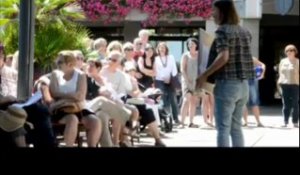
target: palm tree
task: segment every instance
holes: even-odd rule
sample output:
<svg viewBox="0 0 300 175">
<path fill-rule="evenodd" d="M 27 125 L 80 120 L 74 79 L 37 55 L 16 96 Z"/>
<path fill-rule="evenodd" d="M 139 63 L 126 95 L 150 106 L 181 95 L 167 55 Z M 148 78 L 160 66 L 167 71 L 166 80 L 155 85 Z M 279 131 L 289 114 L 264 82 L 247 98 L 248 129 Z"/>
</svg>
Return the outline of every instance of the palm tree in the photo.
<svg viewBox="0 0 300 175">
<path fill-rule="evenodd" d="M 84 18 L 84 15 L 80 8 L 80 6 L 76 4 L 76 0 L 35 0 L 36 11 L 35 22 L 35 63 L 41 67 L 44 71 L 48 71 L 53 68 L 53 64 L 58 52 L 67 49 L 80 49 L 85 53 L 85 38 L 89 37 L 89 31 L 84 27 L 74 22 L 75 19 L 80 19 Z M 0 2 L 0 41 L 2 41 L 6 47 L 6 52 L 11 53 L 15 52 L 18 48 L 18 28 L 19 20 L 18 22 L 19 8 L 19 0 L 6 0 Z"/>
</svg>

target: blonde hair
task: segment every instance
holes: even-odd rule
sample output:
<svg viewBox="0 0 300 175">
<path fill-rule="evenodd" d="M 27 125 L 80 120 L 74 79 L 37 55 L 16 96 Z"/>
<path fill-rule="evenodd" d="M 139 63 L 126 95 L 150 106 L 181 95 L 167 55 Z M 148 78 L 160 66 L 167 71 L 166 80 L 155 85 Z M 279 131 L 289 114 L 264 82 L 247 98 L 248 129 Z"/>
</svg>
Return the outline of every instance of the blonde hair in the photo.
<svg viewBox="0 0 300 175">
<path fill-rule="evenodd" d="M 138 42 L 142 42 L 142 39 L 140 38 L 135 38 L 133 44 L 134 42 L 134 45 L 138 43 Z"/>
<path fill-rule="evenodd" d="M 107 54 L 108 54 L 114 50 L 116 50 L 120 52 L 122 52 L 122 44 L 118 41 L 115 40 L 115 41 L 110 42 L 108 46 L 107 47 Z"/>
<path fill-rule="evenodd" d="M 64 63 L 68 64 L 69 63 L 73 66 L 75 66 L 77 62 L 76 58 L 73 52 L 73 51 L 68 50 L 64 50 L 60 52 L 59 51 L 58 58 L 58 59 L 62 59 L 64 62 Z"/>
<path fill-rule="evenodd" d="M 295 45 L 291 44 L 290 44 L 285 47 L 285 52 L 286 54 L 288 50 L 294 50 L 295 51 L 295 55 L 299 54 L 298 53 L 298 51 Z"/>
<path fill-rule="evenodd" d="M 99 50 L 99 48 L 103 45 L 107 45 L 107 43 L 106 39 L 102 38 L 99 38 L 95 40 L 93 44 L 93 49 L 95 50 Z"/>
<path fill-rule="evenodd" d="M 126 42 L 123 46 L 123 51 L 124 53 L 126 49 L 132 48 L 133 50 L 134 46 L 131 42 Z"/>
<path fill-rule="evenodd" d="M 81 50 L 74 50 L 73 53 L 76 59 L 79 59 L 77 58 L 82 57 L 84 61 L 84 56 Z"/>
</svg>

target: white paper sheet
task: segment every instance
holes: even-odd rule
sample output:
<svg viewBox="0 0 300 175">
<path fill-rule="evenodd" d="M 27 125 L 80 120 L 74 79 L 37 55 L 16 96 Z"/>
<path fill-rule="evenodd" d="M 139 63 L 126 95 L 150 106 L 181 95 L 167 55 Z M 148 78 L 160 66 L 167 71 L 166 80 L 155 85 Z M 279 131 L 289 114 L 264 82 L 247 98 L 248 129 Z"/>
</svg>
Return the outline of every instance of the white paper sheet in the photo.
<svg viewBox="0 0 300 175">
<path fill-rule="evenodd" d="M 37 102 L 42 99 L 42 95 L 41 91 L 39 91 L 37 92 L 24 103 L 17 103 L 12 105 L 12 106 L 20 108 L 24 108 L 23 107 L 31 105 Z"/>
</svg>

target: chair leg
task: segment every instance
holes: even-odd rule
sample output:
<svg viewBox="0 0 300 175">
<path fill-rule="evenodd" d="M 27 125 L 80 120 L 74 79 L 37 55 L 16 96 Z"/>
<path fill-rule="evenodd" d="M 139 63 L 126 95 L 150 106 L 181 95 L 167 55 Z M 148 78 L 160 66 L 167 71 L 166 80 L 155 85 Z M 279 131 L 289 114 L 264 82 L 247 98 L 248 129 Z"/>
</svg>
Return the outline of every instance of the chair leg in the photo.
<svg viewBox="0 0 300 175">
<path fill-rule="evenodd" d="M 82 137 L 80 135 L 80 130 L 78 127 L 77 136 L 77 145 L 79 148 L 82 147 L 83 141 Z"/>
</svg>

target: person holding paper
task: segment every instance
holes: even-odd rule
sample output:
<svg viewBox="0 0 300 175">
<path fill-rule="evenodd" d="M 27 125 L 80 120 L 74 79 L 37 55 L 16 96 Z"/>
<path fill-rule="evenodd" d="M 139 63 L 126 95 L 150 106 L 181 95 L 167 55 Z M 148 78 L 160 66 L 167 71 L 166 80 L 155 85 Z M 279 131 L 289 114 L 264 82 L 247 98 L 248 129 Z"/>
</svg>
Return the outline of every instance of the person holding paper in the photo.
<svg viewBox="0 0 300 175">
<path fill-rule="evenodd" d="M 231 147 L 230 140 L 231 139 L 233 147 L 244 147 L 244 138 L 242 130 L 242 122 L 243 110 L 248 100 L 249 92 L 248 80 L 254 79 L 255 78 L 253 61 L 251 51 L 251 35 L 249 31 L 239 25 L 239 17 L 235 8 L 234 2 L 231 0 L 218 0 L 213 3 L 213 17 L 216 24 L 219 25 L 216 31 L 216 39 L 215 37 L 216 44 L 217 56 L 212 65 L 211 64 L 203 74 L 201 74 L 197 81 L 197 86 L 201 88 L 209 76 L 215 73 L 215 86 L 214 90 L 215 104 L 215 116 L 217 132 L 217 147 Z"/>
</svg>

